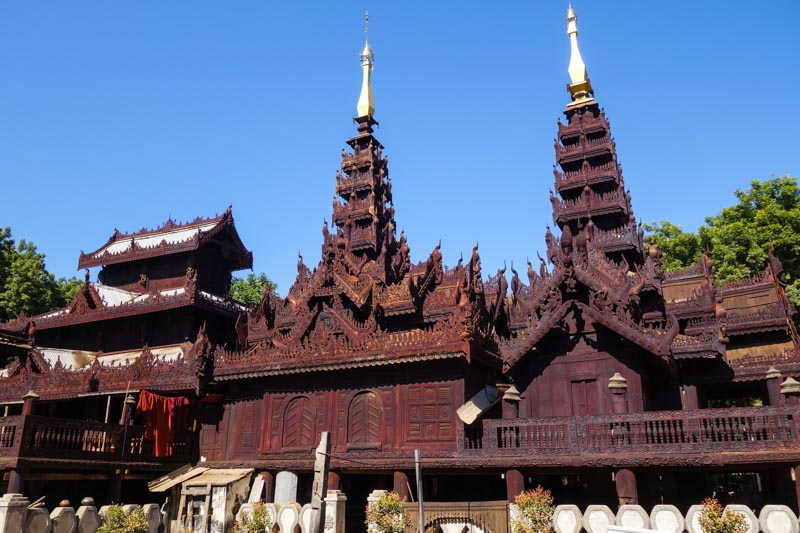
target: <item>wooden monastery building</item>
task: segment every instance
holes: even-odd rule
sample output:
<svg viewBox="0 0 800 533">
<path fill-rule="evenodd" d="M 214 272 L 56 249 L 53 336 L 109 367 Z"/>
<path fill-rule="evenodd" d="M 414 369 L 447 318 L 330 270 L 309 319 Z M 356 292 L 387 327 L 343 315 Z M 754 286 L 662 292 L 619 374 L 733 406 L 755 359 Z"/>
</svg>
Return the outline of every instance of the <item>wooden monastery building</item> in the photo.
<svg viewBox="0 0 800 533">
<path fill-rule="evenodd" d="M 362 51 L 363 82 L 355 135 L 348 140 L 336 178 L 332 218 L 322 228 L 321 261 L 311 268 L 298 260 L 296 279 L 284 299 L 265 291 L 259 305 L 249 309 L 229 297 L 231 272 L 251 267 L 252 257 L 238 236 L 230 209 L 221 216 L 126 234 L 117 231 L 97 251 L 80 254 L 79 268 L 101 267 L 97 283 L 87 280 L 68 308 L 0 325 L 0 351 L 15 358 L 0 378 L 0 462 L 10 492 L 80 499 L 73 481 L 91 482 L 110 499 L 145 498 L 146 482 L 184 464 L 202 461 L 206 467 L 253 468 L 265 479 L 264 498 L 310 499 L 314 449 L 323 430 L 332 433 L 330 487 L 346 492 L 351 523 L 358 523 L 368 492 L 381 487 L 413 497 L 413 450 L 422 450 L 425 501 L 504 500 L 539 484 L 552 490 L 558 504 L 672 503 L 684 508 L 716 492 L 733 501 L 749 504 L 786 503 L 797 509 L 800 439 L 798 434 L 800 354 L 782 266 L 772 249 L 763 271 L 752 279 L 717 284 L 708 254 L 687 270 L 664 272 L 659 247 L 647 244 L 632 209 L 606 115 L 599 106 L 578 49 L 576 16 L 570 7 L 567 26 L 571 42 L 569 101 L 556 131 L 554 189 L 550 199 L 554 228 L 545 228 L 546 256 L 538 264 L 484 276 L 478 246 L 455 266 L 444 266 L 438 245 L 423 262 L 412 264 L 407 236 L 397 232 L 387 156 L 376 136 L 370 79 L 373 55 L 368 43 Z"/>
</svg>

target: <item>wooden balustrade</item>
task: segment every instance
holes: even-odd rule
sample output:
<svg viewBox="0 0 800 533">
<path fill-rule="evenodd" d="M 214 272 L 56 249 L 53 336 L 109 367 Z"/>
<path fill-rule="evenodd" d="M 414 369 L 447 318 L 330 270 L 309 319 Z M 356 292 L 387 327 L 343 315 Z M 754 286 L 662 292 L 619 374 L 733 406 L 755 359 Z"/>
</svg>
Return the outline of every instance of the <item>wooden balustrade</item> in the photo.
<svg viewBox="0 0 800 533">
<path fill-rule="evenodd" d="M 126 426 L 79 419 L 65 419 L 34 415 L 0 417 L 0 457 L 27 457 L 108 461 L 122 462 L 183 461 L 193 461 L 196 448 L 196 434 L 187 431 L 185 436 L 178 436 L 174 439 L 171 456 L 158 458 L 154 457 L 152 441 L 143 439 L 144 428 L 140 426 Z"/>
<path fill-rule="evenodd" d="M 657 411 L 619 415 L 607 415 L 537 419 L 486 420 L 481 428 L 466 428 L 459 436 L 459 451 L 466 455 L 487 451 L 508 455 L 538 453 L 553 453 L 569 455 L 599 453 L 620 453 L 686 451 L 728 451 L 800 447 L 798 439 L 798 411 L 793 407 L 756 407 L 752 408 L 706 409 L 690 411 Z"/>
</svg>

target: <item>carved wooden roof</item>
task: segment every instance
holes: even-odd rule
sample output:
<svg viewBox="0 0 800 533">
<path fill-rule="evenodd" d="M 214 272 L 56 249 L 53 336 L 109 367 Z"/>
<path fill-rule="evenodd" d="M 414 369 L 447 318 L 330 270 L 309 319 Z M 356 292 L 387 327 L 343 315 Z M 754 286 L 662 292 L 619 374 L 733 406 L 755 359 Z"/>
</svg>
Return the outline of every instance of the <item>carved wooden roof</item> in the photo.
<svg viewBox="0 0 800 533">
<path fill-rule="evenodd" d="M 230 206 L 223 214 L 208 218 L 199 218 L 187 223 L 178 223 L 170 218 L 156 229 L 143 229 L 130 233 L 121 233 L 116 229 L 106 244 L 89 254 L 81 251 L 78 264 L 79 269 L 115 264 L 172 254 L 196 250 L 203 244 L 213 239 L 225 238 L 229 240 L 230 260 L 235 269 L 252 268 L 252 253 L 246 249 L 235 228 L 232 212 Z"/>
</svg>

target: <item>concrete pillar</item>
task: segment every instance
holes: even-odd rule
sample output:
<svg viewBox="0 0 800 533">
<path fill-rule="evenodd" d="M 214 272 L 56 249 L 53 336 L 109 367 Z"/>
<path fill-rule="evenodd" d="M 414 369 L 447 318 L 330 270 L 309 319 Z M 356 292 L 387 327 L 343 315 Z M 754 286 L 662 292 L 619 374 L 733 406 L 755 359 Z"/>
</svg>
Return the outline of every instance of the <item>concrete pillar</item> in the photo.
<svg viewBox="0 0 800 533">
<path fill-rule="evenodd" d="M 524 477 L 519 470 L 509 469 L 505 474 L 507 493 L 507 500 L 512 503 L 514 502 L 517 495 L 524 491 L 525 485 Z"/>
<path fill-rule="evenodd" d="M 627 393 L 628 384 L 626 379 L 621 374 L 617 372 L 608 381 L 608 388 L 612 398 L 612 406 L 614 414 L 623 414 L 628 412 Z"/>
<path fill-rule="evenodd" d="M 631 470 L 625 469 L 620 469 L 615 474 L 615 484 L 619 505 L 638 505 L 638 490 L 636 476 Z"/>
<path fill-rule="evenodd" d="M 78 525 L 76 533 L 95 533 L 101 524 L 100 516 L 92 498 L 87 497 L 81 501 L 81 505 L 75 513 L 78 521 Z"/>
<path fill-rule="evenodd" d="M 33 415 L 33 409 L 35 402 L 39 397 L 33 390 L 29 390 L 23 397 L 22 416 Z"/>
<path fill-rule="evenodd" d="M 297 501 L 298 477 L 296 473 L 287 471 L 282 471 L 277 474 L 275 482 L 275 486 L 274 503 L 278 504 L 282 506 L 290 502 Z"/>
<path fill-rule="evenodd" d="M 765 375 L 767 385 L 769 400 L 769 404 L 772 406 L 779 406 L 783 404 L 783 397 L 781 394 L 781 381 L 782 375 L 774 366 L 768 369 Z"/>
<path fill-rule="evenodd" d="M 397 493 L 401 498 L 407 501 L 410 501 L 409 483 L 409 479 L 406 473 L 399 471 L 395 471 L 393 475 L 393 491 Z"/>
<path fill-rule="evenodd" d="M 341 490 L 341 479 L 340 475 L 337 471 L 329 470 L 328 475 L 328 481 L 327 485 L 328 491 L 336 491 Z"/>
<path fill-rule="evenodd" d="M 75 533 L 78 524 L 74 509 L 68 505 L 68 501 L 62 501 L 62 503 L 52 511 L 50 515 L 53 533 Z M 61 505 L 66 503 L 67 505 Z"/>
<path fill-rule="evenodd" d="M 329 489 L 325 498 L 325 515 L 323 523 L 325 524 L 325 533 L 345 533 L 345 523 L 346 495 L 339 490 L 331 490 Z M 334 527 L 329 527 L 331 525 Z"/>
<path fill-rule="evenodd" d="M 16 493 L 6 493 L 0 499 L 0 533 L 22 533 L 25 522 L 29 500 L 20 494 Z"/>
<path fill-rule="evenodd" d="M 517 388 L 512 384 L 505 389 L 502 398 L 502 419 L 514 419 L 519 417 L 519 412 L 520 394 Z"/>
</svg>

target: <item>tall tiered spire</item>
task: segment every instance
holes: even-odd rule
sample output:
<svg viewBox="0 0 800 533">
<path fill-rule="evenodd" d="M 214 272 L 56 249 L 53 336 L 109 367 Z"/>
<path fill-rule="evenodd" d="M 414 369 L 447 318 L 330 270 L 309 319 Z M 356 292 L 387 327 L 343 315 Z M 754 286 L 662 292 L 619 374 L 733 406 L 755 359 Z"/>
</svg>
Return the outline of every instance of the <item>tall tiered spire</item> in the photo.
<svg viewBox="0 0 800 533">
<path fill-rule="evenodd" d="M 631 265 L 643 261 L 641 228 L 637 226 L 631 207 L 630 198 L 624 186 L 621 168 L 617 162 L 615 143 L 611 135 L 609 122 L 593 97 L 593 92 L 577 41 L 577 15 L 570 4 L 567 13 L 567 30 L 571 43 L 571 56 L 568 70 L 571 82 L 567 87 L 572 99 L 564 111 L 567 119 L 567 125 L 560 122 L 556 144 L 555 190 L 560 198 L 552 193 L 553 219 L 562 231 L 574 236 L 584 231 L 594 244 L 616 260 L 624 256 Z"/>
<path fill-rule="evenodd" d="M 570 3 L 568 8 L 566 20 L 567 24 L 567 32 L 570 38 L 571 48 L 571 53 L 568 71 L 572 83 L 568 86 L 573 102 L 583 102 L 591 99 L 593 92 L 586 67 L 580 52 L 578 41 L 577 16 Z"/>
<path fill-rule="evenodd" d="M 365 12 L 365 44 L 360 55 L 363 74 L 362 86 L 360 95 L 357 106 L 358 117 L 370 116 L 374 116 L 374 105 L 371 84 L 371 75 L 374 56 L 368 41 L 368 12 Z"/>
</svg>

